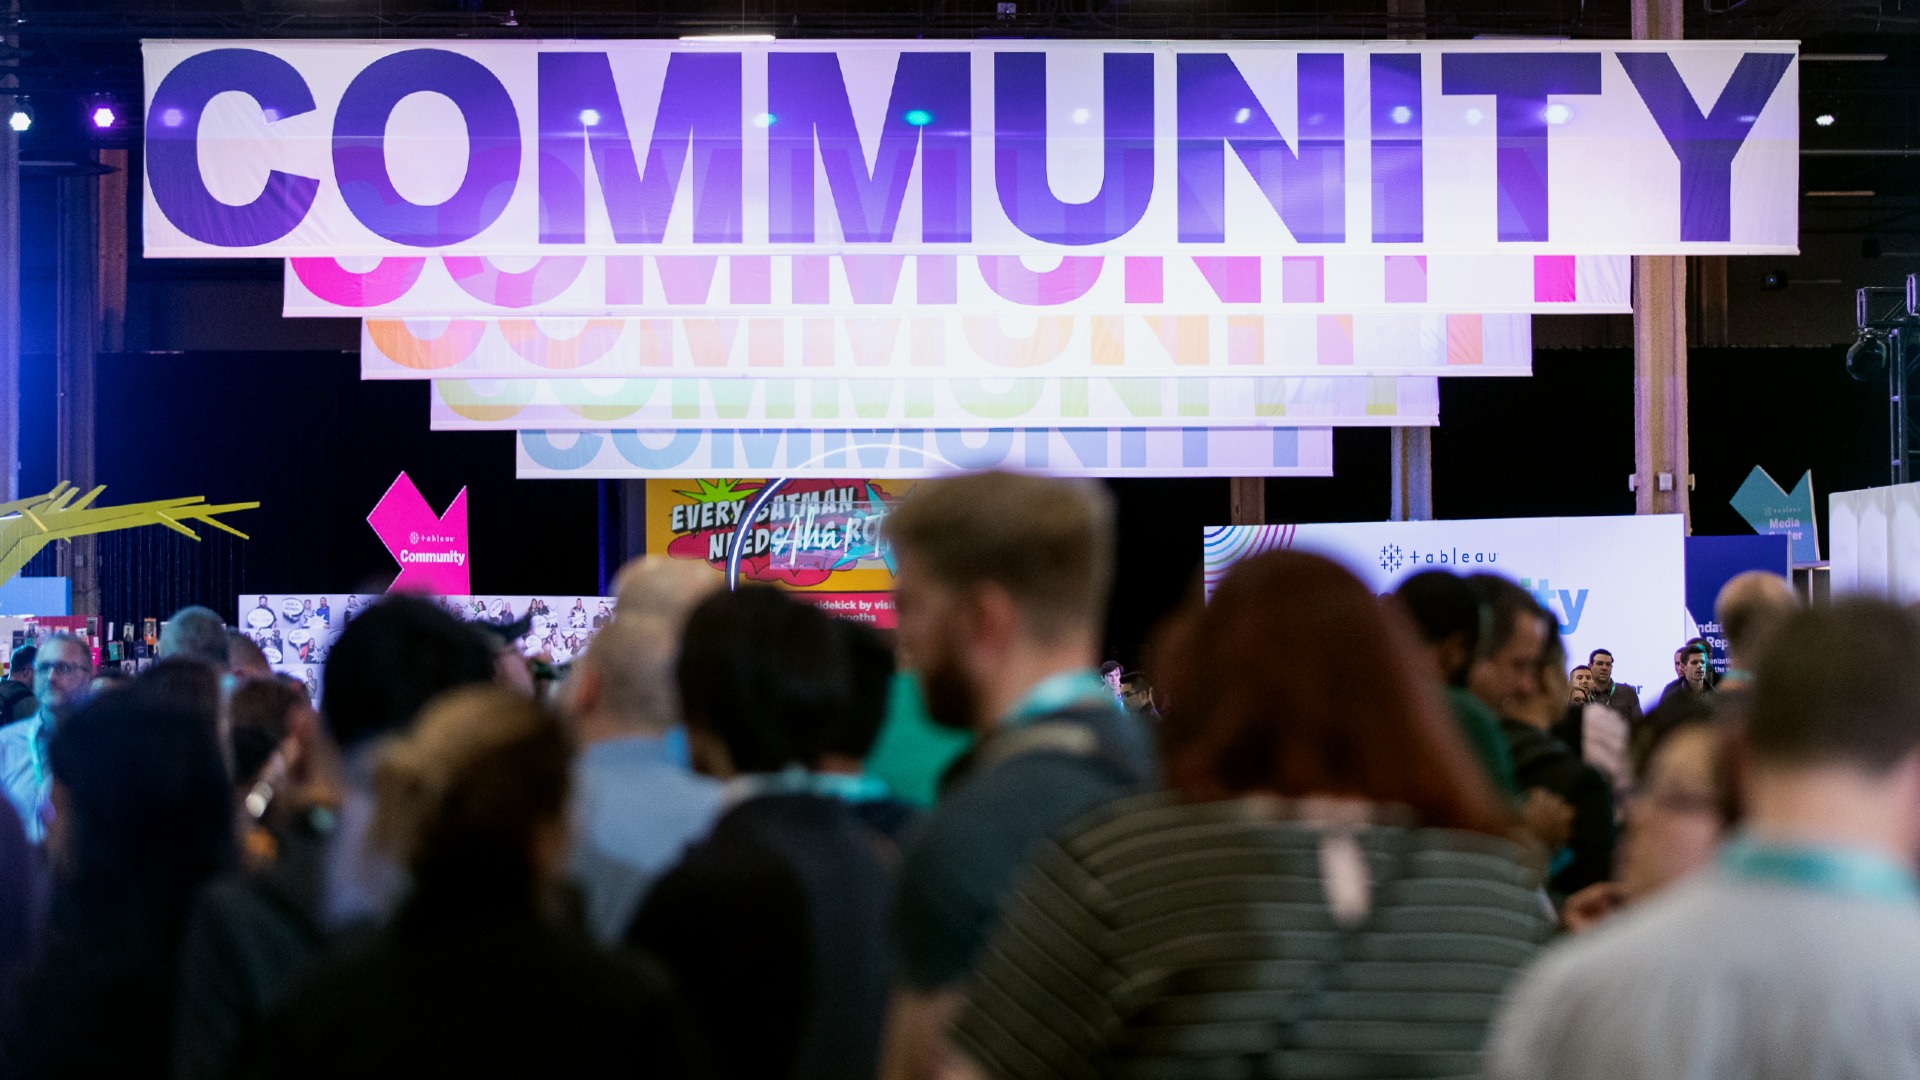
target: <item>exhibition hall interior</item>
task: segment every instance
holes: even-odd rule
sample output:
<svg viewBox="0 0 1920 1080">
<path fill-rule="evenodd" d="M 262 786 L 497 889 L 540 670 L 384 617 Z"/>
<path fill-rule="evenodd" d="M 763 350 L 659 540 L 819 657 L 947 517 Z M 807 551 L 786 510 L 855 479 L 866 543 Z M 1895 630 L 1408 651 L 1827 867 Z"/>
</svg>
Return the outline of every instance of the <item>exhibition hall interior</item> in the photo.
<svg viewBox="0 0 1920 1080">
<path fill-rule="evenodd" d="M 0 21 L 0 1079 L 531 1076 L 784 1080 L 1920 1078 L 1920 417 L 1920 0 L 5 0 Z"/>
</svg>

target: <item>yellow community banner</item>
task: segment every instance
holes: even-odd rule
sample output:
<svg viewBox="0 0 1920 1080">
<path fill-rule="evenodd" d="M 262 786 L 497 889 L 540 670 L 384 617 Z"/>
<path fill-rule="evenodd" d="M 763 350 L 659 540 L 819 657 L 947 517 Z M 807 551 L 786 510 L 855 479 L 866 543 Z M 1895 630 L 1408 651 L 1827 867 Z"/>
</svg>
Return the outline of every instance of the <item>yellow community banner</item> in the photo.
<svg viewBox="0 0 1920 1080">
<path fill-rule="evenodd" d="M 761 479 L 658 479 L 646 481 L 647 553 L 701 561 L 723 576 L 734 538 L 741 535 L 740 579 L 798 590 L 834 614 L 890 628 L 894 623 L 891 596 L 894 574 L 890 558 L 879 542 L 880 525 L 890 506 L 913 489 L 913 480 L 813 479 L 791 481 L 763 504 L 745 533 L 738 528 L 767 481 Z"/>
</svg>

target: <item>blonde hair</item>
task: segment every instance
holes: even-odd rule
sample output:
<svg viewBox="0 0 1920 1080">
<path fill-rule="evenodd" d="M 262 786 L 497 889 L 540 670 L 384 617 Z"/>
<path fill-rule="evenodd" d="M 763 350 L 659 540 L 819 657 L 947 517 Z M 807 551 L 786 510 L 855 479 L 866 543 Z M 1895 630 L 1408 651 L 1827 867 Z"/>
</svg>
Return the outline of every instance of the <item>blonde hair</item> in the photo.
<svg viewBox="0 0 1920 1080">
<path fill-rule="evenodd" d="M 392 738 L 379 750 L 373 781 L 375 812 L 369 839 L 422 877 L 435 868 L 463 873 L 510 874 L 528 870 L 533 830 L 564 813 L 573 748 L 554 716 L 540 704 L 496 687 L 477 686 L 450 691 L 429 704 L 410 733 Z"/>
</svg>

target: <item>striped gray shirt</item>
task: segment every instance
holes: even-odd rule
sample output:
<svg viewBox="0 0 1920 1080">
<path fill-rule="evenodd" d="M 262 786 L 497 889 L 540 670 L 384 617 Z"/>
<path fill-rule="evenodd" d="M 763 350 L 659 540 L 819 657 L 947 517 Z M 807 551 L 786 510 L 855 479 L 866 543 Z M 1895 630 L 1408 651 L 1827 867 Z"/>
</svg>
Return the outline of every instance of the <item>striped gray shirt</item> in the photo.
<svg viewBox="0 0 1920 1080">
<path fill-rule="evenodd" d="M 1486 1026 L 1509 982 L 1551 932 L 1551 920 L 1519 848 L 1489 836 L 1387 823 L 1387 817 L 1352 832 L 1346 851 L 1364 853 L 1371 900 L 1357 921 L 1335 919 L 1325 878 L 1329 830 L 1269 813 L 1250 800 L 1191 805 L 1160 793 L 1129 799 L 1097 812 L 1040 849 L 967 989 L 967 1003 L 953 1033 L 956 1042 L 989 1076 L 1032 1078 L 1444 1077 L 1477 1075 Z"/>
</svg>

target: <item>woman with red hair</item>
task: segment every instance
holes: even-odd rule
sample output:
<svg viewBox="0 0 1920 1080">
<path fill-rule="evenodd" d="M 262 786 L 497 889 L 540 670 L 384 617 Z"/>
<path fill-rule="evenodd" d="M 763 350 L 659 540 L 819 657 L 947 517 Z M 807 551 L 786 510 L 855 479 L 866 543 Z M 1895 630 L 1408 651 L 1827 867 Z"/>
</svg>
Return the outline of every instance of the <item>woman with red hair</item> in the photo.
<svg viewBox="0 0 1920 1080">
<path fill-rule="evenodd" d="M 968 990 L 966 1007 L 953 1030 L 963 1072 L 996 1077 L 1188 1076 L 1476 1076 L 1485 1029 L 1505 986 L 1553 929 L 1526 851 L 1506 838 L 1512 823 L 1417 664 L 1414 640 L 1396 608 L 1380 603 L 1358 579 L 1325 558 L 1283 551 L 1244 561 L 1228 576 L 1205 609 L 1182 618 L 1161 649 L 1175 707 L 1161 726 L 1167 791 L 1116 802 L 1041 847 Z"/>
</svg>

